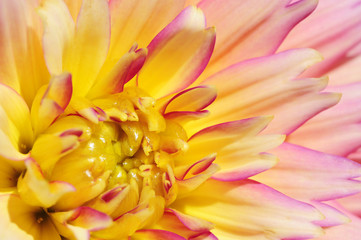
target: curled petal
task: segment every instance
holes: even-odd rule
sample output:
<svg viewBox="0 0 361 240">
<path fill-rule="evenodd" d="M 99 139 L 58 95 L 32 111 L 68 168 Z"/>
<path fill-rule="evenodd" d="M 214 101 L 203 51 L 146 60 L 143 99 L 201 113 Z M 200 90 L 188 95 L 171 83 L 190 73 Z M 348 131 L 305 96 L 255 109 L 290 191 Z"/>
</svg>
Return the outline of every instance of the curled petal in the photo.
<svg viewBox="0 0 361 240">
<path fill-rule="evenodd" d="M 184 10 L 165 28 L 152 40 L 148 47 L 149 52 L 147 60 L 139 74 L 138 83 L 142 88 L 147 89 L 148 93 L 157 98 L 170 94 L 183 89 L 193 83 L 207 65 L 214 47 L 215 39 L 215 31 L 213 28 L 205 29 L 205 21 L 203 13 L 198 9 L 194 7 L 189 7 Z"/>
<path fill-rule="evenodd" d="M 53 206 L 61 197 L 67 193 L 75 191 L 75 188 L 71 184 L 64 182 L 56 181 L 50 182 L 46 179 L 45 179 L 41 170 L 34 160 L 28 158 L 25 163 L 27 170 L 24 176 L 21 176 L 18 181 L 18 191 L 23 201 L 33 206 L 40 206 L 46 208 Z"/>
</svg>

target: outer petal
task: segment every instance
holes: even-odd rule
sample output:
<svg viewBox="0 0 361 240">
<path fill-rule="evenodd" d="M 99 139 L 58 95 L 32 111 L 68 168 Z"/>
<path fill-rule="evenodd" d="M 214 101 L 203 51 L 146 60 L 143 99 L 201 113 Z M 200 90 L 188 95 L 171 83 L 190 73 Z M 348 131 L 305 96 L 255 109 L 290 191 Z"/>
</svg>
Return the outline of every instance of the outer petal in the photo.
<svg viewBox="0 0 361 240">
<path fill-rule="evenodd" d="M 262 182 L 294 198 L 311 203 L 325 215 L 326 219 L 316 223 L 322 226 L 330 226 L 344 223 L 348 219 L 331 207 L 318 202 L 336 199 L 357 193 L 361 191 L 361 182 L 353 180 L 361 175 L 361 165 L 345 158 L 326 154 L 294 145 L 285 142 L 282 146 L 271 152 L 280 158 L 279 163 L 273 168 L 251 178 Z M 292 179 L 292 181 L 285 181 L 285 179 Z"/>
<path fill-rule="evenodd" d="M 92 86 L 106 58 L 108 50 L 110 38 L 110 25 L 108 3 L 106 0 L 84 0 L 78 17 L 73 41 L 69 49 L 66 53 L 63 60 L 64 65 L 62 70 L 71 72 L 73 78 L 74 94 L 80 96 L 85 96 Z"/>
<path fill-rule="evenodd" d="M 327 88 L 333 91 L 341 92 L 343 94 L 340 103 L 316 116 L 291 135 L 287 141 L 314 149 L 319 151 L 342 156 L 346 156 L 354 151 L 361 146 L 361 127 L 360 123 L 361 119 L 361 83 L 355 83 L 336 87 Z"/>
<path fill-rule="evenodd" d="M 321 60 L 320 54 L 310 49 L 295 49 L 274 55 L 248 60 L 232 66 L 212 76 L 203 82 L 206 84 L 215 85 L 218 91 L 218 99 L 208 108 L 212 113 L 211 117 L 194 124 L 195 125 L 213 124 L 221 122 L 262 115 L 275 115 L 275 119 L 270 124 L 267 132 L 285 133 L 289 133 L 293 131 L 310 118 L 321 111 L 335 104 L 339 99 L 339 94 L 323 93 L 319 93 L 327 84 L 327 78 L 315 79 L 297 79 L 298 75 L 304 71 L 308 67 Z"/>
<path fill-rule="evenodd" d="M 25 159 L 29 150 L 32 146 L 33 140 L 33 131 L 31 126 L 30 115 L 28 107 L 24 100 L 12 89 L 6 85 L 0 84 L 0 154 L 5 157 L 12 159 Z"/>
<path fill-rule="evenodd" d="M 51 221 L 47 216 L 45 212 L 40 208 L 27 205 L 22 201 L 18 195 L 2 195 L 0 198 L 0 211 L 1 215 L 0 222 L 0 238 L 4 240 L 12 240 L 16 239 L 27 240 L 31 240 L 35 239 L 40 240 L 46 240 L 51 239 L 56 240 L 60 240 L 61 238 Z"/>
<path fill-rule="evenodd" d="M 336 1 L 332 0 L 320 1 L 320 2 L 315 12 L 308 18 L 300 24 L 291 32 L 289 36 L 283 44 L 281 49 L 287 49 L 295 47 L 309 47 L 320 51 L 326 60 L 321 63 L 316 67 L 307 73 L 313 76 L 321 76 L 330 72 L 338 68 L 346 74 L 351 76 L 353 75 L 360 76 L 361 73 L 359 67 L 351 68 L 344 66 L 347 62 L 351 61 L 359 54 L 361 39 L 361 6 L 358 0 Z M 351 81 L 355 77 L 347 78 L 335 78 L 331 72 L 330 77 L 331 84 L 343 84 Z"/>
<path fill-rule="evenodd" d="M 197 5 L 205 12 L 208 26 L 216 26 L 217 30 L 217 41 L 214 54 L 212 57 L 210 64 L 203 76 L 208 76 L 230 65 L 245 59 L 268 55 L 274 53 L 292 28 L 299 22 L 311 13 L 316 6 L 317 0 L 302 0 L 291 4 L 289 0 L 274 1 L 260 0 L 256 4 L 251 0 L 241 1 L 235 0 L 227 1 L 227 5 L 221 0 L 203 0 Z"/>
<path fill-rule="evenodd" d="M 140 47 L 146 47 L 159 31 L 160 31 L 183 9 L 184 0 L 110 0 L 111 30 L 111 42 L 109 59 L 118 59 L 130 49 L 134 43 L 138 43 Z"/>
<path fill-rule="evenodd" d="M 35 11 L 37 5 L 37 1 L 29 1 L 21 0 L 17 1 L 9 0 L 0 1 L 0 82 L 10 86 L 23 96 L 30 107 L 32 100 L 40 86 L 44 85 L 48 80 L 48 73 L 45 65 L 40 41 L 41 37 L 41 29 L 38 17 Z"/>
<path fill-rule="evenodd" d="M 288 143 L 285 143 L 271 152 L 280 158 L 280 162 L 273 168 L 268 171 L 254 177 L 254 179 L 261 181 L 268 185 L 277 189 L 293 197 L 300 199 L 316 200 L 321 201 L 330 200 L 361 192 L 361 183 L 353 179 L 361 176 L 361 165 L 345 158 L 326 154 Z M 292 179 L 292 181 L 284 181 L 284 179 Z"/>
<path fill-rule="evenodd" d="M 209 180 L 189 196 L 180 200 L 175 202 L 172 207 L 187 214 L 215 223 L 215 229 L 211 231 L 220 239 L 306 239 L 318 236 L 323 232 L 311 222 L 321 218 L 320 214 L 313 208 L 309 205 L 299 202 L 284 195 L 266 186 L 256 182 L 247 180 L 235 182 L 224 182 L 213 180 Z"/>
<path fill-rule="evenodd" d="M 205 21 L 203 13 L 198 9 L 194 7 L 189 7 L 184 10 L 165 28 L 156 36 L 148 46 L 149 52 L 148 58 L 139 75 L 138 82 L 143 89 L 147 89 L 148 93 L 153 96 L 158 98 L 185 88 L 195 81 L 206 66 L 212 53 L 215 41 L 215 31 L 213 28 L 205 29 Z"/>
<path fill-rule="evenodd" d="M 327 240 L 342 239 L 355 240 L 359 239 L 360 234 L 359 236 L 361 226 L 361 222 L 360 218 L 350 213 L 349 213 L 338 204 L 336 203 L 332 203 L 333 206 L 339 209 L 345 213 L 349 217 L 351 221 L 348 223 L 338 226 L 325 229 L 325 235 L 318 238 L 315 239 L 317 240 Z"/>
</svg>

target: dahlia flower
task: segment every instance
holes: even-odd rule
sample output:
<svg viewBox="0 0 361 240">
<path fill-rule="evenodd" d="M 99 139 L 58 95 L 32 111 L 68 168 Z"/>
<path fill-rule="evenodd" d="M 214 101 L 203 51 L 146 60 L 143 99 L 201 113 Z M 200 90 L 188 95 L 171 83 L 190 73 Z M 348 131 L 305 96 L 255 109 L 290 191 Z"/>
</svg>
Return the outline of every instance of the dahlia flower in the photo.
<svg viewBox="0 0 361 240">
<path fill-rule="evenodd" d="M 283 143 L 286 135 L 290 136 L 314 116 L 336 104 L 341 95 L 326 90 L 327 76 L 301 76 L 306 69 L 322 60 L 320 53 L 308 48 L 289 48 L 278 50 L 283 40 L 293 28 L 316 8 L 316 0 L 256 0 L 205 0 L 199 1 L 165 0 L 0 0 L 0 239 L 24 239 L 236 239 L 308 239 L 321 236 L 324 232 L 323 228 L 342 224 L 350 220 L 333 205 L 324 202 L 360 192 L 361 187 L 356 178 L 361 176 L 361 166 L 348 159 L 299 146 L 294 142 Z"/>
</svg>

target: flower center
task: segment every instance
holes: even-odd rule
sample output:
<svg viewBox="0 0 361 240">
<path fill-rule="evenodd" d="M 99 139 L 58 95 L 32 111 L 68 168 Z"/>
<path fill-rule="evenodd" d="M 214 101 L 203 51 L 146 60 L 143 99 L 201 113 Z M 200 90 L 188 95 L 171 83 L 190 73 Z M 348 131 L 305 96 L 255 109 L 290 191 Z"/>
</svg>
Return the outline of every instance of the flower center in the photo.
<svg viewBox="0 0 361 240">
<path fill-rule="evenodd" d="M 94 100 L 94 104 L 106 113 L 107 119 L 94 123 L 86 120 L 82 117 L 77 115 L 69 115 L 57 120 L 48 130 L 61 128 L 70 122 L 84 126 L 80 138 L 80 145 L 63 156 L 56 162 L 49 176 L 49 181 L 62 181 L 71 183 L 77 190 L 66 194 L 53 206 L 54 210 L 69 210 L 87 203 L 105 192 L 116 188 L 130 185 L 138 200 L 140 199 L 144 188 L 153 192 L 155 196 L 161 196 L 168 205 L 175 199 L 176 193 L 170 189 L 174 180 L 173 167 L 174 169 L 173 157 L 187 150 L 187 137 L 183 128 L 177 123 L 164 119 L 155 106 L 156 101 L 139 88 L 128 88 L 122 92 L 106 98 Z"/>
</svg>

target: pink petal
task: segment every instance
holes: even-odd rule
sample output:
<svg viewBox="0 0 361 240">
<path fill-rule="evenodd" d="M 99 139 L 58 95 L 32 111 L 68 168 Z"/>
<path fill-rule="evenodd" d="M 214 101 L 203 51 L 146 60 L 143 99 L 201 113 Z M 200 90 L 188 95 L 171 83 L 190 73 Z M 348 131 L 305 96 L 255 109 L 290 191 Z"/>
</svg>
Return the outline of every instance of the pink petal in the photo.
<svg viewBox="0 0 361 240">
<path fill-rule="evenodd" d="M 206 66 L 212 53 L 215 42 L 215 31 L 213 28 L 205 29 L 205 21 L 203 13 L 197 8 L 190 6 L 184 10 L 165 28 L 156 36 L 148 46 L 149 54 L 146 62 L 139 74 L 138 82 L 140 87 L 147 90 L 148 93 L 154 97 L 158 98 L 175 92 L 184 89 L 196 80 Z"/>
<path fill-rule="evenodd" d="M 316 8 L 317 0 L 303 0 L 290 4 L 290 1 L 273 1 L 262 0 L 255 3 L 251 0 L 241 1 L 235 0 L 227 1 L 227 5 L 221 0 L 203 0 L 198 5 L 205 13 L 208 26 L 215 26 L 217 29 L 217 41 L 215 51 L 203 77 L 208 76 L 224 68 L 242 60 L 257 57 L 268 55 L 274 53 L 287 35 L 293 28 L 298 23 L 306 17 Z"/>
<path fill-rule="evenodd" d="M 361 183 L 353 179 L 361 176 L 361 165 L 358 164 L 348 159 L 337 156 L 326 154 L 284 142 L 284 144 L 272 151 L 280 160 L 278 164 L 273 168 L 254 177 L 253 178 L 281 191 L 290 196 L 298 199 L 309 200 L 325 201 L 347 196 L 361 191 Z M 292 179 L 292 181 L 284 181 L 284 179 Z"/>
<path fill-rule="evenodd" d="M 349 75 L 361 75 L 360 68 L 348 68 L 343 65 L 352 60 L 355 56 L 359 55 L 356 48 L 360 46 L 361 36 L 361 6 L 357 0 L 338 1 L 330 0 L 320 2 L 314 13 L 308 18 L 297 26 L 295 28 L 282 46 L 283 50 L 295 47 L 309 47 L 320 51 L 326 60 L 319 64 L 308 72 L 309 75 L 320 76 L 327 74 L 335 69 L 339 69 Z M 335 78 L 331 72 L 330 77 L 331 84 L 343 84 L 351 81 L 347 78 Z"/>
<path fill-rule="evenodd" d="M 295 132 L 289 136 L 288 140 L 293 143 L 314 149 L 319 151 L 342 156 L 346 156 L 354 151 L 361 146 L 361 127 L 360 123 L 361 119 L 361 107 L 360 103 L 361 99 L 361 83 L 354 83 L 341 86 L 327 88 L 330 90 L 340 92 L 343 94 L 340 102 L 335 106 L 319 114 L 312 119 Z"/>
</svg>

